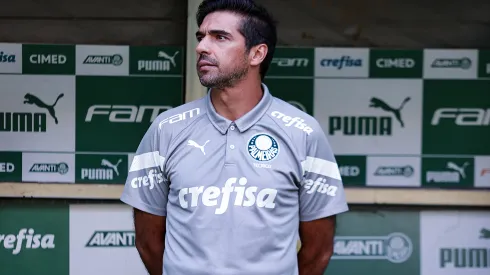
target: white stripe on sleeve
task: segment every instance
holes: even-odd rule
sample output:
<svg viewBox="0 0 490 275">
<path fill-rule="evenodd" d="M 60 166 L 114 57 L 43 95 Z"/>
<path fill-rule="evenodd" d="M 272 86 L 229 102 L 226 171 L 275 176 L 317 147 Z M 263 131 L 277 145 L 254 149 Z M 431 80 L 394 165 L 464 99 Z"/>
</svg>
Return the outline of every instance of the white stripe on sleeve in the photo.
<svg viewBox="0 0 490 275">
<path fill-rule="evenodd" d="M 308 156 L 305 161 L 302 162 L 303 171 L 306 172 L 310 172 L 314 173 L 335 179 L 340 180 L 341 180 L 341 177 L 340 172 L 336 163 L 322 159 Z"/>
<path fill-rule="evenodd" d="M 132 162 L 129 172 L 132 172 L 141 170 L 155 167 L 159 167 L 163 170 L 163 165 L 165 158 L 161 156 L 160 157 L 159 151 L 155 151 L 151 152 L 145 153 L 139 155 L 135 155 Z"/>
</svg>

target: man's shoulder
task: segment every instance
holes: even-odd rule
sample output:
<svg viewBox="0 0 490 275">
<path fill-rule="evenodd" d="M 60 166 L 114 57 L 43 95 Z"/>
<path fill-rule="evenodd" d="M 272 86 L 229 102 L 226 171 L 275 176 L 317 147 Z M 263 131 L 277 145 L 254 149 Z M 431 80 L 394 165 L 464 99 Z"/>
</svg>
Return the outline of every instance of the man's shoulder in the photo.
<svg viewBox="0 0 490 275">
<path fill-rule="evenodd" d="M 279 98 L 273 97 L 272 103 L 268 111 L 268 115 L 281 127 L 285 129 L 291 129 L 293 128 L 297 131 L 290 131 L 293 133 L 300 134 L 304 134 L 308 136 L 312 135 L 316 132 L 321 132 L 323 131 L 318 121 L 312 116 L 287 102 Z"/>
<path fill-rule="evenodd" d="M 153 124 L 161 131 L 163 130 L 167 131 L 168 130 L 181 129 L 186 127 L 195 120 L 206 113 L 205 97 L 189 102 L 166 111 L 158 115 Z"/>
</svg>

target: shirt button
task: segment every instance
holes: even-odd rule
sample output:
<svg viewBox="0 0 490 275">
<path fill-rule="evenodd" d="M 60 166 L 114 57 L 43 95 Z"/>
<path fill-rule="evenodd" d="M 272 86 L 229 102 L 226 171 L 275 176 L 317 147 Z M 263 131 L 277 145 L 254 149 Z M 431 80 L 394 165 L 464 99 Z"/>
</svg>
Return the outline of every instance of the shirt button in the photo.
<svg viewBox="0 0 490 275">
<path fill-rule="evenodd" d="M 229 128 L 233 131 L 235 128 L 236 127 L 232 126 Z"/>
<path fill-rule="evenodd" d="M 233 149 L 236 147 L 234 145 L 230 145 L 230 148 Z"/>
</svg>

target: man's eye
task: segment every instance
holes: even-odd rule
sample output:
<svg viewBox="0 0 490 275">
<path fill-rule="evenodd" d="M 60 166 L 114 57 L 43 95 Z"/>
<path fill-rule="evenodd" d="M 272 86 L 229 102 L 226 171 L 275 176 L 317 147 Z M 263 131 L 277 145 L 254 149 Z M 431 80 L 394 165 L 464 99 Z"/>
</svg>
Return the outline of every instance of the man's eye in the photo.
<svg viewBox="0 0 490 275">
<path fill-rule="evenodd" d="M 222 40 L 226 39 L 226 37 L 219 35 L 217 36 L 218 40 Z"/>
</svg>

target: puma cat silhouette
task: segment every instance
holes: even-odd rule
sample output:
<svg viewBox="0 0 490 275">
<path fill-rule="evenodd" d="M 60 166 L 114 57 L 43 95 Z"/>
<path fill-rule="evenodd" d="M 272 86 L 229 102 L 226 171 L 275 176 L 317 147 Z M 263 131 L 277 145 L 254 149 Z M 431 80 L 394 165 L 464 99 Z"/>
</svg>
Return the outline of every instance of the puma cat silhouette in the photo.
<svg viewBox="0 0 490 275">
<path fill-rule="evenodd" d="M 393 114 L 400 124 L 402 128 L 404 127 L 404 123 L 401 117 L 401 111 L 406 103 L 410 100 L 410 97 L 405 98 L 403 102 L 401 104 L 399 108 L 394 108 L 390 106 L 385 102 L 378 98 L 374 97 L 372 98 L 371 98 L 369 107 L 378 108 L 380 108 L 385 111 L 393 113 Z"/>
<path fill-rule="evenodd" d="M 176 51 L 173 55 L 173 56 L 168 55 L 167 53 L 163 51 L 159 51 L 158 53 L 158 57 L 161 57 L 166 59 L 170 61 L 175 68 L 176 64 L 175 58 L 176 56 L 179 52 L 180 51 Z"/>
<path fill-rule="evenodd" d="M 46 109 L 54 120 L 56 124 L 58 124 L 58 120 L 55 113 L 55 109 L 54 108 L 60 98 L 61 98 L 65 95 L 62 92 L 57 98 L 53 105 L 49 105 L 45 103 L 35 95 L 28 93 L 24 96 L 24 104 L 33 104 L 40 108 Z"/>
<path fill-rule="evenodd" d="M 480 238 L 483 239 L 490 239 L 490 230 L 488 229 L 482 228 L 480 231 Z"/>
</svg>

